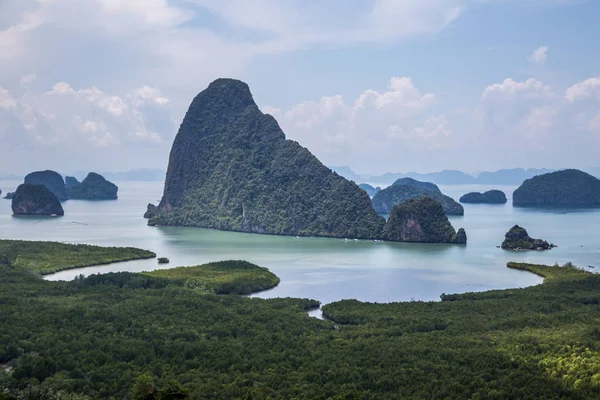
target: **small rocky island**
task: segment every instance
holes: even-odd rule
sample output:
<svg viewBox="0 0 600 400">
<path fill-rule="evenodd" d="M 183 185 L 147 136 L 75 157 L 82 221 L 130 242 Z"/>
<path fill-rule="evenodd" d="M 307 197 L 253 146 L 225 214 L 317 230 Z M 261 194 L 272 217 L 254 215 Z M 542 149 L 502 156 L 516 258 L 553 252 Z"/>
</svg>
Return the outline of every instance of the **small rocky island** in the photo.
<svg viewBox="0 0 600 400">
<path fill-rule="evenodd" d="M 491 190 L 483 193 L 478 192 L 474 192 L 468 193 L 464 195 L 459 199 L 460 203 L 483 204 L 504 204 L 508 201 L 504 192 L 499 190 Z"/>
<path fill-rule="evenodd" d="M 41 184 L 21 184 L 17 189 L 12 200 L 12 210 L 14 215 L 57 216 L 65 215 L 63 209 L 56 195 L 50 191 L 47 187 Z"/>
<path fill-rule="evenodd" d="M 365 191 L 366 191 L 369 196 L 372 197 L 378 192 L 381 190 L 381 187 L 374 187 L 371 185 L 364 183 L 360 184 L 358 186 Z"/>
<path fill-rule="evenodd" d="M 158 207 L 153 204 L 149 203 L 147 206 L 147 209 L 145 213 L 144 214 L 144 218 L 149 219 L 155 216 L 158 212 Z"/>
<path fill-rule="evenodd" d="M 383 232 L 383 238 L 390 241 L 405 242 L 438 243 L 466 244 L 467 240 L 466 233 L 462 227 L 457 232 L 450 223 L 440 203 L 429 197 L 423 197 L 421 198 L 409 200 L 401 204 L 395 205 L 390 213 L 389 218 Z"/>
<path fill-rule="evenodd" d="M 67 193 L 69 199 L 86 200 L 112 200 L 117 199 L 118 186 L 108 181 L 102 176 L 91 171 L 84 180 L 79 185 L 71 186 Z M 74 181 L 70 180 L 70 185 L 74 184 Z"/>
<path fill-rule="evenodd" d="M 581 206 L 596 207 L 600 206 L 600 180 L 591 175 L 579 170 L 573 169 L 569 169 L 536 176 L 527 180 L 513 193 L 513 204 L 519 206 Z"/>
<path fill-rule="evenodd" d="M 501 245 L 502 249 L 511 250 L 548 250 L 556 246 L 547 242 L 547 241 L 540 239 L 534 239 L 529 236 L 526 230 L 518 225 L 514 225 L 505 235 L 505 239 Z"/>
<path fill-rule="evenodd" d="M 424 189 L 413 185 L 395 184 L 383 189 L 374 195 L 372 200 L 373 206 L 378 214 L 389 214 L 394 206 L 410 200 L 425 197 L 429 197 L 439 202 L 447 215 L 464 215 L 464 207 L 448 196 L 441 194 L 438 189 L 435 191 Z M 405 181 L 403 179 L 399 181 Z"/>
<path fill-rule="evenodd" d="M 66 190 L 65 183 L 62 176 L 58 173 L 49 169 L 44 171 L 39 171 L 33 172 L 27 175 L 24 180 L 24 184 L 39 184 L 43 185 L 47 188 L 57 197 L 59 201 L 64 201 L 68 199 Z"/>
</svg>

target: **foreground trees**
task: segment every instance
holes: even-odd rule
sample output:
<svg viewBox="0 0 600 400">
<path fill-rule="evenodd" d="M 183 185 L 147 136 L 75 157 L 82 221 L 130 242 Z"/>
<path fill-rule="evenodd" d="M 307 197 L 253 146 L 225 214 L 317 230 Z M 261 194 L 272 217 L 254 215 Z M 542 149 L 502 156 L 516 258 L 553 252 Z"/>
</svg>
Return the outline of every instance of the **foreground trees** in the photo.
<svg viewBox="0 0 600 400">
<path fill-rule="evenodd" d="M 442 296 L 444 301 L 376 304 L 347 300 L 323 306 L 325 315 L 334 322 L 309 318 L 304 311 L 319 303 L 303 299 L 261 299 L 230 295 L 215 295 L 173 282 L 171 278 L 127 273 L 98 275 L 69 282 L 46 282 L 20 267 L 0 266 L 0 372 L 0 387 L 23 399 L 27 390 L 47 393 L 50 399 L 76 398 L 136 399 L 140 398 L 251 399 L 396 399 L 589 399 L 600 396 L 600 277 L 568 267 L 550 267 L 510 264 L 514 268 L 524 269 L 548 277 L 543 285 L 528 288 Z"/>
</svg>

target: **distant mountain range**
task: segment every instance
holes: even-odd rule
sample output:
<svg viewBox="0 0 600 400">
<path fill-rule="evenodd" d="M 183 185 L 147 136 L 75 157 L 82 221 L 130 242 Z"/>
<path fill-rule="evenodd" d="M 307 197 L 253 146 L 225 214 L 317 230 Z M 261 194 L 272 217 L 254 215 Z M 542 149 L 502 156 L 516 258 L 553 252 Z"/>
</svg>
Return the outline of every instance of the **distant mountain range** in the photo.
<svg viewBox="0 0 600 400">
<path fill-rule="evenodd" d="M 166 173 L 163 169 L 147 169 L 144 168 L 127 171 L 117 172 L 97 172 L 109 181 L 157 181 L 164 182 Z M 63 177 L 68 176 L 73 176 L 81 181 L 88 175 L 89 171 L 77 171 L 69 173 L 65 173 L 59 171 Z M 0 180 L 23 180 L 25 175 L 10 174 L 5 175 L 0 175 Z"/>
<path fill-rule="evenodd" d="M 406 177 L 437 184 L 459 184 L 463 185 L 470 184 L 503 185 L 519 185 L 525 180 L 541 174 L 557 171 L 553 169 L 525 169 L 521 168 L 503 169 L 493 172 L 484 171 L 475 176 L 456 170 L 444 170 L 439 172 L 429 173 L 419 173 L 415 172 L 401 173 L 387 173 L 380 175 L 360 175 L 356 173 L 350 168 L 346 166 L 341 166 L 337 167 L 329 167 L 334 171 L 340 175 L 357 183 L 384 184 L 391 184 L 398 179 Z M 595 176 L 600 177 L 600 168 L 590 168 L 585 171 Z"/>
<path fill-rule="evenodd" d="M 119 172 L 100 172 L 98 173 L 110 181 L 159 181 L 164 182 L 166 173 L 163 169 L 136 169 L 134 170 Z M 84 178 L 87 176 L 88 172 L 77 171 L 73 175 L 78 178 Z"/>
<path fill-rule="evenodd" d="M 493 172 L 483 171 L 475 176 L 458 170 L 447 170 L 431 173 L 419 173 L 415 172 L 401 173 L 386 173 L 379 175 L 360 175 L 354 172 L 349 166 L 335 166 L 330 168 L 338 174 L 357 183 L 364 183 L 389 185 L 401 178 L 410 178 L 438 184 L 472 184 L 519 185 L 525 180 L 541 174 L 557 171 L 553 169 L 525 169 L 521 168 L 503 169 Z M 165 182 L 166 171 L 159 169 L 136 169 L 131 171 L 113 172 L 98 172 L 108 180 L 113 181 L 156 181 Z M 0 176 L 0 180 L 22 180 L 25 175 L 8 174 Z M 87 171 L 77 171 L 73 173 L 63 173 L 63 176 L 73 176 L 81 180 L 87 176 Z M 600 179 L 600 167 L 584 169 L 584 171 Z"/>
</svg>

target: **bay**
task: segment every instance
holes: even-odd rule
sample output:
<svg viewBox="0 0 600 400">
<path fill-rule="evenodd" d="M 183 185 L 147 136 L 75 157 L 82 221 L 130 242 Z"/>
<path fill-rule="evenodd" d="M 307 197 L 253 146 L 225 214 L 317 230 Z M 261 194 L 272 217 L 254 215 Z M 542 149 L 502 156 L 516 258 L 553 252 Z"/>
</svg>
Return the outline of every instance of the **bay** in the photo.
<svg viewBox="0 0 600 400">
<path fill-rule="evenodd" d="M 159 257 L 168 257 L 172 263 L 159 266 L 155 260 L 144 260 L 64 271 L 45 277 L 52 280 L 69 280 L 80 274 L 104 273 L 113 271 L 139 271 L 200 264 L 218 260 L 242 259 L 267 267 L 281 278 L 281 283 L 277 288 L 254 295 L 261 298 L 280 297 L 306 297 L 320 300 L 323 304 L 342 299 L 354 298 L 362 301 L 379 302 L 422 300 L 439 300 L 440 294 L 522 287 L 541 283 L 541 278 L 529 273 L 506 268 L 506 262 L 513 261 L 552 264 L 570 261 L 580 266 L 600 266 L 600 209 L 531 209 L 513 208 L 510 202 L 505 205 L 465 205 L 465 217 L 450 217 L 455 228 L 465 227 L 468 237 L 468 246 L 393 243 L 322 238 L 303 238 L 249 234 L 194 228 L 166 227 L 148 227 L 142 217 L 148 202 L 157 203 L 162 193 L 162 182 L 116 182 L 119 187 L 119 199 L 114 201 L 83 201 L 71 200 L 64 203 L 65 216 L 57 218 L 12 217 L 9 200 L 0 199 L 0 239 L 48 240 L 72 243 L 86 243 L 107 246 L 133 246 L 155 251 Z M 523 225 L 533 237 L 546 239 L 560 247 L 546 252 L 510 252 L 497 248 L 509 228 L 515 224 Z M 456 199 L 466 192 L 497 188 L 505 191 L 509 197 L 516 187 L 468 185 L 464 186 L 440 186 L 443 192 Z M 2 192 L 14 191 L 20 181 L 0 181 Z"/>
</svg>

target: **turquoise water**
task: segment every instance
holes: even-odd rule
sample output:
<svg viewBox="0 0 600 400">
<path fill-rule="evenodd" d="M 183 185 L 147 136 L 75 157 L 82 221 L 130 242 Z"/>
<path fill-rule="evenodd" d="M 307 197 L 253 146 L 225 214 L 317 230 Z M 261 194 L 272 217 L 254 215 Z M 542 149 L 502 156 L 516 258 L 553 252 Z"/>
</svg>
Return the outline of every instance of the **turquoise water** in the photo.
<svg viewBox="0 0 600 400">
<path fill-rule="evenodd" d="M 301 238 L 237 233 L 195 228 L 148 227 L 142 216 L 148 202 L 158 203 L 162 192 L 162 182 L 118 182 L 120 200 L 99 202 L 70 200 L 64 203 L 65 216 L 58 218 L 18 218 L 11 215 L 9 200 L 0 200 L 0 238 L 44 240 L 103 245 L 132 246 L 151 250 L 170 259 L 171 264 L 160 266 L 153 259 L 58 272 L 47 279 L 68 280 L 79 274 L 99 273 L 113 271 L 142 271 L 230 259 L 243 259 L 269 268 L 281 278 L 281 284 L 273 290 L 259 293 L 257 297 L 309 297 L 328 303 L 339 299 L 354 298 L 364 301 L 381 302 L 416 300 L 438 300 L 441 293 L 452 293 L 527 286 L 540 283 L 541 279 L 533 274 L 507 269 L 507 261 L 525 261 L 535 263 L 562 263 L 570 261 L 580 266 L 600 266 L 600 210 L 572 209 L 516 209 L 509 205 L 465 205 L 465 217 L 451 217 L 454 227 L 465 227 L 468 237 L 468 246 L 388 243 L 380 242 L 317 238 Z M 560 247 L 546 252 L 509 252 L 497 248 L 509 228 L 517 223 L 525 227 L 533 237 L 544 238 Z M 488 190 L 491 186 L 442 186 L 443 192 L 456 199 L 466 192 Z M 3 193 L 14 190 L 19 183 L 15 181 L 0 182 Z M 497 187 L 511 195 L 515 187 Z"/>
</svg>

